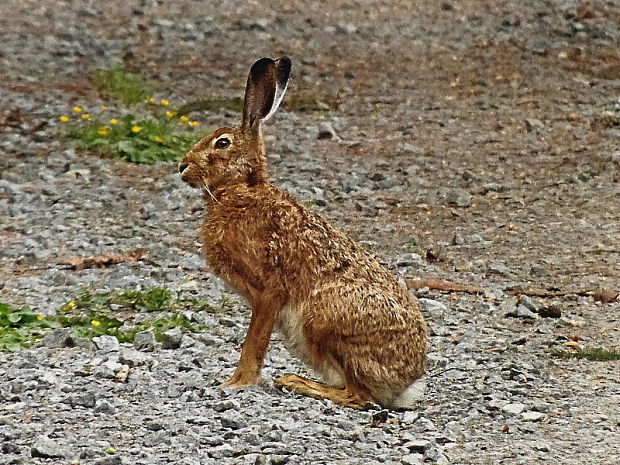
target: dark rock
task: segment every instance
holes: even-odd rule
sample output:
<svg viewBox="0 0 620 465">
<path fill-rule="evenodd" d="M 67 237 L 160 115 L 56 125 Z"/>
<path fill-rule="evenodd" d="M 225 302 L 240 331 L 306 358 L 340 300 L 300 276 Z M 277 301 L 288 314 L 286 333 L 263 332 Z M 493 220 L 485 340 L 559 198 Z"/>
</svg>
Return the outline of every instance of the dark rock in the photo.
<svg viewBox="0 0 620 465">
<path fill-rule="evenodd" d="M 44 346 L 50 348 L 60 348 L 69 347 L 73 345 L 73 338 L 74 336 L 72 328 L 58 328 L 50 333 L 46 334 L 41 341 Z"/>
<path fill-rule="evenodd" d="M 552 305 L 548 305 L 550 306 L 542 306 L 538 311 L 538 313 L 541 317 L 546 318 L 559 318 L 562 316 L 562 312 L 560 308 L 559 307 Z"/>
<path fill-rule="evenodd" d="M 179 328 L 174 328 L 164 332 L 162 342 L 162 348 L 167 349 L 177 349 L 180 347 L 182 338 L 183 338 L 183 334 Z"/>
<path fill-rule="evenodd" d="M 150 352 L 154 351 L 156 344 L 155 334 L 151 331 L 144 331 L 135 334 L 133 343 L 135 348 L 142 351 L 146 352 Z"/>
</svg>

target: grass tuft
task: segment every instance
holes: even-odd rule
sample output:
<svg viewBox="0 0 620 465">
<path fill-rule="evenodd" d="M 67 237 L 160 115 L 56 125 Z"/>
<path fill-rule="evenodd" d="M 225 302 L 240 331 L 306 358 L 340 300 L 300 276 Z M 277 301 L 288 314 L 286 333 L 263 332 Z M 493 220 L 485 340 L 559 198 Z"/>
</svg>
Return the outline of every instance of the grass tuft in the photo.
<svg viewBox="0 0 620 465">
<path fill-rule="evenodd" d="M 142 102 L 153 94 L 152 86 L 137 74 L 128 72 L 119 66 L 106 69 L 98 69 L 92 72 L 91 79 L 103 96 L 117 100 L 127 105 L 134 105 Z"/>
<path fill-rule="evenodd" d="M 551 351 L 551 355 L 557 358 L 570 359 L 585 359 L 591 361 L 616 361 L 620 360 L 620 349 L 608 349 L 597 347 L 599 348 L 587 348 L 576 350 L 568 350 L 556 349 Z"/>
</svg>

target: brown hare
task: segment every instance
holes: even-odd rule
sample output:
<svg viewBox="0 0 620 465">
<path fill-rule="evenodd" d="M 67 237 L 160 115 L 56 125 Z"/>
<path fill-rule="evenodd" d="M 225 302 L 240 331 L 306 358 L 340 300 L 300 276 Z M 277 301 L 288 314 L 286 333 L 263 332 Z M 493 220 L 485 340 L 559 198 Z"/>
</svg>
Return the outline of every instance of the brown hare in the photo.
<svg viewBox="0 0 620 465">
<path fill-rule="evenodd" d="M 328 399 L 339 405 L 363 409 L 375 403 L 391 408 L 409 408 L 418 390 L 413 383 L 423 374 L 427 341 L 426 326 L 418 304 L 390 273 L 359 245 L 316 213 L 302 205 L 289 194 L 269 182 L 261 126 L 275 111 L 283 98 L 291 68 L 290 58 L 282 57 L 275 60 L 263 58 L 254 63 L 248 77 L 241 124 L 233 128 L 220 128 L 194 145 L 178 165 L 182 180 L 195 188 L 203 189 L 207 210 L 202 234 L 203 250 L 213 272 L 225 281 L 248 301 L 252 311 L 251 320 L 236 370 L 224 386 L 237 387 L 261 383 L 260 372 L 274 326 L 280 330 L 289 349 L 320 375 L 325 383 L 315 382 L 296 375 L 287 375 L 274 381 L 276 386 L 319 399 Z"/>
</svg>

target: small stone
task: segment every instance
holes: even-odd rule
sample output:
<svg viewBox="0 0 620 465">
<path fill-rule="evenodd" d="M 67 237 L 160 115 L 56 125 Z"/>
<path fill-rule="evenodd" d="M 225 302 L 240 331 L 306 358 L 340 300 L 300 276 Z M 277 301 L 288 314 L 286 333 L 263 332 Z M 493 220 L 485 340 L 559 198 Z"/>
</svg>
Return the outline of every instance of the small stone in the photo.
<svg viewBox="0 0 620 465">
<path fill-rule="evenodd" d="M 235 411 L 231 411 L 226 414 L 226 416 L 222 417 L 220 421 L 223 427 L 228 428 L 235 430 L 243 428 L 247 426 L 247 422 L 239 413 Z"/>
<path fill-rule="evenodd" d="M 410 143 L 404 143 L 400 145 L 400 152 L 404 154 L 419 154 L 423 151 L 418 147 L 417 147 Z"/>
<path fill-rule="evenodd" d="M 548 272 L 546 268 L 541 266 L 540 266 L 535 265 L 530 268 L 530 273 L 532 276 L 539 277 L 543 277 L 548 275 Z"/>
<path fill-rule="evenodd" d="M 94 406 L 94 411 L 98 413 L 114 414 L 115 413 L 115 409 L 111 402 L 107 400 L 103 399 L 97 399 Z"/>
<path fill-rule="evenodd" d="M 524 411 L 525 405 L 521 403 L 510 403 L 501 407 L 501 410 L 506 413 L 512 414 L 513 415 L 517 415 Z"/>
<path fill-rule="evenodd" d="M 50 458 L 64 458 L 65 454 L 58 442 L 58 441 L 51 439 L 45 435 L 41 435 L 36 438 L 31 448 L 31 457 Z"/>
<path fill-rule="evenodd" d="M 426 312 L 431 313 L 429 314 L 440 316 L 438 315 L 443 315 L 448 311 L 448 307 L 444 304 L 436 300 L 425 298 L 419 298 L 418 300 Z"/>
<path fill-rule="evenodd" d="M 535 320 L 539 318 L 538 314 L 533 312 L 522 305 L 517 305 L 514 311 L 507 313 L 506 315 L 514 318 L 529 319 Z"/>
<path fill-rule="evenodd" d="M 526 295 L 521 295 L 519 298 L 518 303 L 526 308 L 531 311 L 534 312 L 538 313 L 541 307 L 541 303 L 537 301 L 530 297 Z"/>
<path fill-rule="evenodd" d="M 235 450 L 232 445 L 228 444 L 224 444 L 209 449 L 209 456 L 216 459 L 221 459 L 235 456 Z"/>
<path fill-rule="evenodd" d="M 561 309 L 559 307 L 552 305 L 548 305 L 550 306 L 542 306 L 539 310 L 539 315 L 544 318 L 560 318 L 562 315 Z"/>
<path fill-rule="evenodd" d="M 525 412 L 521 413 L 521 418 L 525 421 L 533 421 L 531 422 L 543 420 L 542 419 L 547 415 L 545 413 L 533 411 L 527 411 L 529 412 Z"/>
<path fill-rule="evenodd" d="M 537 130 L 543 129 L 544 125 L 542 121 L 538 119 L 531 118 L 525 120 L 526 126 L 528 131 L 531 132 Z"/>
<path fill-rule="evenodd" d="M 143 331 L 136 334 L 134 338 L 133 344 L 136 349 L 141 351 L 148 352 L 154 351 L 156 343 L 155 334 L 151 331 Z"/>
<path fill-rule="evenodd" d="M 465 241 L 462 235 L 457 232 L 456 231 L 453 235 L 451 242 L 451 244 L 455 246 L 462 245 L 466 242 Z"/>
<path fill-rule="evenodd" d="M 492 263 L 487 266 L 487 270 L 490 272 L 502 275 L 508 275 L 511 273 L 509 268 L 504 264 L 500 262 L 495 262 L 493 263 Z"/>
<path fill-rule="evenodd" d="M 228 399 L 218 403 L 213 406 L 213 409 L 217 412 L 221 412 L 232 409 L 234 410 L 238 410 L 240 406 L 240 405 L 237 401 Z"/>
<path fill-rule="evenodd" d="M 41 342 L 45 347 L 52 348 L 59 348 L 70 347 L 72 344 L 73 332 L 73 328 L 59 328 L 44 336 Z"/>
<path fill-rule="evenodd" d="M 124 364 L 120 367 L 120 369 L 116 371 L 114 378 L 115 381 L 118 382 L 122 383 L 126 382 L 129 375 L 130 369 L 128 365 Z"/>
<path fill-rule="evenodd" d="M 149 365 L 152 363 L 152 357 L 149 356 L 133 348 L 122 348 L 120 352 L 119 358 L 119 362 L 127 365 L 130 367 Z"/>
<path fill-rule="evenodd" d="M 101 336 L 95 337 L 92 339 L 96 346 L 99 350 L 105 353 L 114 352 L 118 351 L 120 348 L 120 344 L 118 340 L 115 336 L 107 335 L 103 335 Z"/>
<path fill-rule="evenodd" d="M 421 417 L 416 422 L 414 426 L 416 431 L 419 432 L 433 431 L 437 429 L 436 428 L 433 422 L 427 418 Z"/>
<path fill-rule="evenodd" d="M 426 439 L 416 439 L 408 441 L 403 446 L 407 448 L 412 452 L 422 454 L 431 447 L 432 443 Z"/>
<path fill-rule="evenodd" d="M 180 347 L 182 338 L 183 338 L 183 334 L 179 328 L 173 328 L 168 330 L 163 333 L 162 348 L 167 349 L 177 349 Z"/>
<path fill-rule="evenodd" d="M 406 411 L 403 415 L 401 421 L 405 424 L 413 424 L 419 417 L 419 413 L 414 411 Z"/>
<path fill-rule="evenodd" d="M 538 441 L 533 444 L 533 448 L 536 450 L 544 452 L 549 452 L 551 451 L 551 447 L 549 443 L 542 441 Z"/>
<path fill-rule="evenodd" d="M 81 406 L 86 408 L 90 408 L 94 407 L 96 403 L 95 396 L 92 392 L 85 392 L 87 393 L 82 393 L 71 396 L 70 401 L 71 406 L 75 407 L 76 406 Z"/>
<path fill-rule="evenodd" d="M 454 6 L 452 3 L 445 1 L 441 3 L 441 9 L 444 11 L 449 11 L 454 10 Z"/>
<path fill-rule="evenodd" d="M 318 132 L 317 139 L 334 139 L 338 140 L 339 138 L 336 133 L 331 123 L 327 122 L 320 123 Z"/>
<path fill-rule="evenodd" d="M 421 455 L 417 454 L 407 454 L 402 457 L 401 462 L 402 463 L 408 465 L 420 465 L 424 463 L 423 457 Z"/>
<path fill-rule="evenodd" d="M 97 376 L 104 378 L 114 379 L 116 376 L 116 372 L 120 370 L 123 366 L 122 364 L 116 361 L 112 360 L 108 360 L 98 365 L 95 369 L 93 373 Z"/>
<path fill-rule="evenodd" d="M 460 189 L 452 189 L 447 192 L 445 197 L 448 204 L 454 206 L 461 208 L 466 208 L 471 206 L 472 200 L 472 195 L 468 192 L 464 190 Z"/>
</svg>

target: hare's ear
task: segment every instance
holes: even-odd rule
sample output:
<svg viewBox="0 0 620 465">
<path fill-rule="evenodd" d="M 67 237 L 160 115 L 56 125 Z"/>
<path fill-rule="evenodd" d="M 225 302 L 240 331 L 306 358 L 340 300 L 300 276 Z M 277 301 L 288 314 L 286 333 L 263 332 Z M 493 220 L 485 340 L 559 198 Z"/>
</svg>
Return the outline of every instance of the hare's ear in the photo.
<svg viewBox="0 0 620 465">
<path fill-rule="evenodd" d="M 242 122 L 242 127 L 244 131 L 257 128 L 261 121 L 264 121 L 271 117 L 278 107 L 281 102 L 285 92 L 291 68 L 291 60 L 286 57 L 282 57 L 274 61 L 269 58 L 263 58 L 254 63 L 250 70 L 247 82 L 244 104 Z"/>
</svg>

